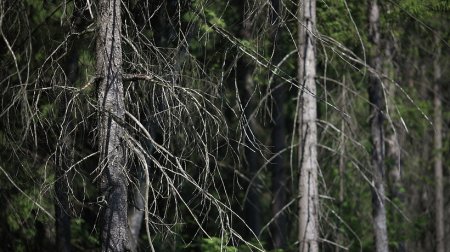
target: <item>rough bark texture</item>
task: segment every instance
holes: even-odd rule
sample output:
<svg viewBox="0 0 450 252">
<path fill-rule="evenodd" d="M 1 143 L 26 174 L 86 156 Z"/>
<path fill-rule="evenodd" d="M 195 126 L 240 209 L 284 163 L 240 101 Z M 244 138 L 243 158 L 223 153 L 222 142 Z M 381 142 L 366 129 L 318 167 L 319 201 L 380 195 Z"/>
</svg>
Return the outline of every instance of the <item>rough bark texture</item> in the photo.
<svg viewBox="0 0 450 252">
<path fill-rule="evenodd" d="M 438 48 L 437 56 L 434 60 L 434 131 L 434 150 L 435 154 L 434 161 L 435 183 L 435 206 L 436 214 L 435 218 L 436 238 L 436 252 L 443 252 L 445 251 L 444 206 L 443 183 L 442 141 L 442 104 L 441 99 L 439 82 L 441 78 L 441 68 L 439 64 L 439 57 L 440 53 Z M 435 39 L 439 42 L 439 38 Z"/>
<path fill-rule="evenodd" d="M 318 171 L 317 148 L 317 128 L 316 121 L 317 117 L 316 90 L 315 78 L 316 74 L 315 39 L 312 33 L 316 31 L 316 0 L 299 0 L 299 29 L 298 38 L 299 58 L 298 77 L 301 88 L 299 125 L 299 135 L 301 139 L 300 156 L 301 161 L 299 184 L 299 252 L 318 252 L 319 226 L 318 225 L 318 186 L 317 179 Z"/>
<path fill-rule="evenodd" d="M 372 198 L 372 211 L 375 240 L 375 252 L 388 252 L 388 242 L 386 220 L 385 197 L 385 190 L 384 183 L 385 177 L 384 158 L 385 154 L 384 139 L 384 129 L 383 127 L 384 117 L 383 113 L 384 107 L 383 89 L 380 78 L 376 75 L 382 73 L 380 42 L 379 19 L 380 14 L 378 4 L 376 0 L 370 0 L 368 12 L 369 18 L 369 39 L 372 45 L 372 51 L 369 60 L 369 64 L 375 72 L 369 73 L 369 86 L 368 90 L 370 106 L 370 120 L 371 130 L 372 156 L 371 160 L 373 175 Z"/>
<path fill-rule="evenodd" d="M 271 169 L 272 173 L 272 215 L 274 220 L 271 226 L 272 246 L 275 249 L 282 249 L 286 247 L 287 241 L 287 226 L 286 215 L 282 211 L 286 204 L 286 195 L 287 191 L 286 187 L 286 183 L 285 161 L 283 152 L 286 148 L 285 137 L 285 118 L 283 108 L 286 96 L 286 90 L 285 85 L 279 83 L 279 79 L 275 77 L 272 84 L 273 108 L 272 115 L 273 125 L 271 137 L 272 143 L 272 153 L 277 156 L 272 161 Z M 272 32 L 271 36 L 273 44 L 273 65 L 277 65 L 281 59 L 280 50 L 278 47 L 279 38 L 281 34 L 279 29 L 280 21 L 279 14 L 281 16 L 279 0 L 273 0 L 271 1 L 273 9 L 271 10 Z"/>
<path fill-rule="evenodd" d="M 99 114 L 99 125 L 100 133 L 99 137 L 100 159 L 99 169 L 101 170 L 100 183 L 100 190 L 104 201 L 104 205 L 102 209 L 102 251 L 129 251 L 129 243 L 127 219 L 127 186 L 124 149 L 123 140 L 123 130 L 118 122 L 124 120 L 125 109 L 122 76 L 121 20 L 120 0 L 100 0 L 98 7 L 99 11 L 96 54 L 97 58 L 96 69 L 97 67 L 97 75 L 102 77 L 99 86 L 98 98 Z"/>
</svg>

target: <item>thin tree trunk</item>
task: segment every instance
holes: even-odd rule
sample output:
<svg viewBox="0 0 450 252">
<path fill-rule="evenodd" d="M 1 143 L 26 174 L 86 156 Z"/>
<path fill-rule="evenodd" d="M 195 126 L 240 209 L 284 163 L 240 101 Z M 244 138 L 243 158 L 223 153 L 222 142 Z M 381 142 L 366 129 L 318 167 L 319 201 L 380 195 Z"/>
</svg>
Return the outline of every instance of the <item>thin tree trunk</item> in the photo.
<svg viewBox="0 0 450 252">
<path fill-rule="evenodd" d="M 64 88 L 59 103 L 59 114 L 62 119 L 61 128 L 61 133 L 57 143 L 56 158 L 55 175 L 56 179 L 54 188 L 56 197 L 55 208 L 56 249 L 58 250 L 56 251 L 67 252 L 71 251 L 70 238 L 71 240 L 69 207 L 69 186 L 70 176 L 69 169 L 73 161 L 73 140 L 70 134 L 73 129 L 73 125 L 71 113 L 72 108 L 70 100 L 70 95 L 68 89 Z M 78 56 L 77 49 L 72 48 L 69 54 L 68 62 L 65 71 L 68 78 L 66 86 L 72 86 L 76 80 L 78 64 Z"/>
<path fill-rule="evenodd" d="M 340 151 L 339 162 L 339 202 L 340 210 L 339 212 L 342 216 L 344 209 L 343 211 L 343 207 L 345 192 L 345 166 L 346 161 L 345 154 L 345 136 L 346 138 L 345 131 L 346 133 L 345 125 L 345 121 L 342 117 L 341 127 L 339 151 Z M 342 96 L 341 98 L 342 102 L 341 107 L 344 112 L 346 111 L 347 93 L 347 83 L 345 74 L 342 83 Z M 339 223 L 337 227 L 337 232 L 336 241 L 338 245 L 342 245 L 344 241 L 344 237 L 340 229 Z M 336 246 L 336 252 L 340 252 L 341 248 L 340 246 Z"/>
<path fill-rule="evenodd" d="M 258 169 L 257 154 L 255 144 L 256 140 L 254 134 L 254 130 L 252 126 L 254 123 L 251 114 L 253 110 L 253 103 L 251 99 L 254 84 L 253 81 L 253 74 L 254 66 L 247 56 L 242 56 L 237 63 L 237 74 L 240 98 L 244 111 L 244 138 L 245 148 L 244 146 L 245 161 L 248 172 L 249 178 L 252 179 L 249 188 L 247 197 L 244 204 L 244 217 L 247 225 L 254 234 L 259 235 L 261 228 L 261 214 L 260 197 L 258 191 L 259 179 L 256 177 Z M 252 3 L 251 1 L 248 3 L 243 0 L 241 7 L 243 12 L 242 17 L 242 27 L 240 33 L 242 39 L 248 40 L 252 39 L 251 31 L 252 25 L 252 21 L 247 14 L 248 14 L 248 5 Z M 246 238 L 254 238 L 254 236 L 250 233 Z"/>
<path fill-rule="evenodd" d="M 55 208 L 56 250 L 62 252 L 71 252 L 71 246 L 70 241 L 71 235 L 70 229 L 71 227 L 69 211 L 69 183 L 71 175 L 69 169 L 73 163 L 74 153 L 73 154 L 74 143 L 73 136 L 74 132 L 72 132 L 74 128 L 73 124 L 72 109 L 71 93 L 68 88 L 63 88 L 60 98 L 59 112 L 59 116 L 62 120 L 61 125 L 61 133 L 57 144 L 55 174 L 56 175 L 55 188 L 56 197 Z M 67 87 L 73 86 L 78 78 L 78 59 L 79 57 L 77 39 L 71 42 L 71 47 L 68 53 L 68 57 L 66 62 L 64 71 L 67 77 L 67 81 L 63 84 Z M 83 27 L 83 10 L 80 9 L 81 4 L 78 0 L 74 0 L 74 10 L 72 18 L 73 29 L 77 31 Z"/>
<path fill-rule="evenodd" d="M 402 135 L 402 128 L 398 128 L 394 125 L 391 125 L 392 129 L 388 131 L 386 139 L 387 147 L 387 157 L 389 161 L 386 167 L 388 171 L 388 187 L 391 200 L 397 203 L 396 208 L 391 210 L 391 215 L 393 219 L 392 224 L 399 227 L 404 226 L 403 221 L 404 217 L 402 215 L 397 209 L 397 207 L 402 209 L 404 205 L 405 201 L 404 193 L 402 191 L 403 186 L 402 183 L 401 150 L 400 141 Z M 384 75 L 388 77 L 387 83 L 395 79 L 395 71 L 393 63 L 393 42 L 390 38 L 386 40 L 384 59 L 384 70 L 383 68 Z M 394 83 L 389 83 L 387 92 L 388 96 L 387 101 L 390 107 L 395 107 L 395 95 L 396 87 Z M 406 244 L 405 240 L 401 239 L 397 241 L 395 248 L 397 252 L 406 252 Z M 405 233 L 402 227 L 397 233 L 397 237 L 405 237 Z"/>
<path fill-rule="evenodd" d="M 282 249 L 286 247 L 287 241 L 287 227 L 286 214 L 281 212 L 286 204 L 286 177 L 283 151 L 286 149 L 285 136 L 285 118 L 283 110 L 286 94 L 286 89 L 284 84 L 278 84 L 279 78 L 273 78 L 272 88 L 273 92 L 273 108 L 272 115 L 273 125 L 271 137 L 272 139 L 272 153 L 277 156 L 272 161 L 272 215 L 274 219 L 271 227 L 272 245 L 273 249 Z M 273 44 L 273 65 L 277 65 L 280 60 L 280 51 L 278 47 L 279 38 L 281 34 L 279 28 L 281 11 L 279 0 L 272 0 L 271 18 L 272 24 L 272 34 L 271 36 Z"/>
<path fill-rule="evenodd" d="M 54 188 L 56 196 L 55 209 L 55 218 L 56 240 L 56 247 L 57 251 L 66 252 L 71 251 L 70 238 L 71 237 L 70 228 L 69 201 L 68 199 L 69 195 L 68 182 L 69 182 L 67 174 L 65 172 L 69 166 L 66 165 L 65 161 L 66 155 L 58 157 L 57 156 L 58 160 L 55 169 L 56 180 L 55 183 L 55 188 Z M 57 155 L 63 155 L 64 150 L 61 150 L 61 153 L 57 153 Z"/>
<path fill-rule="evenodd" d="M 97 61 L 96 65 L 97 71 L 97 75 L 101 78 L 99 87 L 98 100 L 100 118 L 99 125 L 100 133 L 99 137 L 100 159 L 99 169 L 101 170 L 100 183 L 100 189 L 105 205 L 102 210 L 102 251 L 125 251 L 130 250 L 127 220 L 127 196 L 126 163 L 124 152 L 123 135 L 123 128 L 119 125 L 118 121 L 123 121 L 125 112 L 124 95 L 122 80 L 122 59 L 121 36 L 121 1 L 117 0 L 99 0 L 99 14 L 97 36 L 97 46 L 96 51 Z"/>
<path fill-rule="evenodd" d="M 130 232 L 130 243 L 131 251 L 133 252 L 137 251 L 139 239 L 140 232 L 144 218 L 145 204 L 144 196 L 147 189 L 145 176 L 142 172 L 138 172 L 136 184 L 133 189 L 133 205 L 129 207 L 128 214 L 128 220 Z"/>
<path fill-rule="evenodd" d="M 316 0 L 299 0 L 299 25 L 298 42 L 299 56 L 298 79 L 301 86 L 299 122 L 299 135 L 301 139 L 301 144 L 299 156 L 301 161 L 299 184 L 299 245 L 299 252 L 318 252 L 318 247 L 319 232 L 318 219 L 318 184 L 317 180 L 318 172 L 317 147 L 317 127 L 316 123 L 317 115 L 316 92 L 316 86 L 315 82 L 316 70 L 315 39 L 313 34 L 316 30 Z"/>
<path fill-rule="evenodd" d="M 372 202 L 372 211 L 375 240 L 375 252 L 388 252 L 388 241 L 386 221 L 385 196 L 385 191 L 384 182 L 385 178 L 384 159 L 385 152 L 384 143 L 384 129 L 383 127 L 384 117 L 383 113 L 384 107 L 383 89 L 380 78 L 376 75 L 382 73 L 380 44 L 379 15 L 380 15 L 377 0 L 370 0 L 368 13 L 369 17 L 369 39 L 372 44 L 372 51 L 369 60 L 369 65 L 374 69 L 375 73 L 370 73 L 369 78 L 369 86 L 368 90 L 370 106 L 370 120 L 371 130 L 372 156 L 371 160 L 373 173 Z"/>
<path fill-rule="evenodd" d="M 141 164 L 136 166 L 135 175 L 137 179 L 136 183 L 133 187 L 132 193 L 133 199 L 132 204 L 129 205 L 128 214 L 128 220 L 130 232 L 130 244 L 132 252 L 138 251 L 139 236 L 144 218 L 145 204 L 145 197 L 147 189 L 146 179 L 145 172 L 146 167 Z M 153 146 L 150 140 L 144 139 L 141 143 L 147 155 L 151 155 L 153 151 Z M 153 136 L 152 124 L 147 122 L 143 125 L 146 125 L 149 131 Z M 151 165 L 151 159 L 146 156 L 147 168 Z"/>
<path fill-rule="evenodd" d="M 442 151 L 442 105 L 440 93 L 440 89 L 441 69 L 439 63 L 439 59 L 440 53 L 439 46 L 437 46 L 438 50 L 435 54 L 434 65 L 434 135 L 434 150 L 435 156 L 434 160 L 435 182 L 435 203 L 436 215 L 435 219 L 436 235 L 436 252 L 445 252 L 444 220 L 444 206 L 443 183 L 443 174 Z M 440 39 L 436 38 L 438 44 Z"/>
<path fill-rule="evenodd" d="M 244 62 L 237 63 L 240 65 L 241 72 L 240 85 L 244 86 L 241 91 L 241 102 L 244 106 L 244 115 L 245 119 L 244 126 L 245 158 L 246 166 L 248 170 L 248 174 L 251 181 L 244 207 L 246 223 L 254 234 L 259 235 L 261 228 L 260 199 L 258 192 L 259 179 L 256 177 L 258 169 L 257 154 L 255 145 L 255 141 L 252 118 L 250 118 L 253 106 L 251 104 L 251 89 L 253 85 L 252 69 L 245 63 L 245 60 L 239 60 Z"/>
</svg>

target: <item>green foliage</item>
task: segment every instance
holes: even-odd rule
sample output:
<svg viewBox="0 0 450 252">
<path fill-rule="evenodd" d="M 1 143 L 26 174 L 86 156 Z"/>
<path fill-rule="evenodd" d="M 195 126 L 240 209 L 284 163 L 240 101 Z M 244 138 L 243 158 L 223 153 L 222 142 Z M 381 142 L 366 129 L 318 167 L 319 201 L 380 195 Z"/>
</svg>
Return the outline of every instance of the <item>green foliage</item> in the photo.
<svg viewBox="0 0 450 252">
<path fill-rule="evenodd" d="M 28 221 L 32 220 L 33 216 L 32 211 L 36 209 L 32 201 L 23 195 L 19 195 L 11 200 L 11 206 L 7 209 L 8 213 L 7 222 L 11 230 L 15 232 L 21 230 L 23 224 Z M 24 229 L 25 236 L 29 239 L 33 238 L 35 233 L 34 230 Z"/>
<path fill-rule="evenodd" d="M 75 246 L 80 247 L 96 248 L 100 246 L 100 242 L 98 238 L 98 234 L 89 229 L 89 225 L 87 225 L 85 220 L 81 218 L 75 218 L 71 220 L 71 224 L 70 228 L 71 228 L 72 239 L 71 241 Z"/>
<path fill-rule="evenodd" d="M 202 239 L 201 246 L 201 251 L 206 252 L 217 252 L 221 251 L 228 252 L 236 252 L 238 251 L 236 247 L 223 245 L 223 240 L 217 237 L 213 237 L 211 238 L 206 238 Z"/>
<path fill-rule="evenodd" d="M 427 20 L 432 19 L 433 15 L 438 12 L 444 13 L 450 11 L 450 4 L 448 0 L 430 0 L 426 1 L 414 0 L 403 0 L 399 2 L 401 7 L 405 10 L 409 12 L 418 18 Z"/>
<path fill-rule="evenodd" d="M 271 130 L 272 94 L 268 83 L 273 74 L 264 64 L 279 60 L 296 48 L 297 22 L 295 15 L 296 4 L 285 0 L 276 48 L 280 55 L 273 55 L 274 44 L 268 4 L 243 6 L 241 1 L 192 0 L 187 7 L 184 1 L 165 1 L 162 6 L 140 5 L 143 1 L 134 0 L 124 4 L 133 8 L 124 9 L 123 36 L 132 42 L 123 41 L 124 73 L 139 73 L 154 74 L 158 78 L 125 83 L 127 110 L 146 122 L 151 120 L 156 142 L 182 158 L 176 160 L 164 152 L 156 151 L 152 157 L 161 162 L 160 167 L 150 166 L 152 191 L 151 208 L 152 237 L 155 247 L 162 251 L 251 251 L 251 246 L 241 241 L 230 243 L 231 238 L 222 239 L 214 236 L 222 232 L 218 219 L 223 217 L 201 193 L 230 204 L 229 209 L 241 217 L 250 176 L 246 168 L 243 135 L 248 134 L 242 127 L 249 125 L 242 113 L 247 105 L 255 120 L 251 122 L 258 145 L 252 146 L 258 154 L 260 184 L 257 189 L 261 203 L 262 223 L 267 224 L 272 218 Z M 0 234 L 17 251 L 34 250 L 39 233 L 37 225 L 43 225 L 52 232 L 53 222 L 36 206 L 37 201 L 47 209 L 53 209 L 54 164 L 56 144 L 61 135 L 62 107 L 56 107 L 55 102 L 61 93 L 61 82 L 67 77 L 66 66 L 71 49 L 78 53 L 76 83 L 67 90 L 73 106 L 71 123 L 77 126 L 71 133 L 74 138 L 74 176 L 70 181 L 73 203 L 70 210 L 77 213 L 71 222 L 72 243 L 79 251 L 99 248 L 97 192 L 93 180 L 98 161 L 96 84 L 79 91 L 95 74 L 95 33 L 89 31 L 65 41 L 73 26 L 74 1 L 5 1 L 5 5 L 18 4 L 1 15 L 3 37 L 9 41 L 15 54 L 14 58 L 2 39 L 0 46 L 0 82 L 2 93 L 0 101 L 0 164 L 32 199 L 20 194 L 4 175 L 0 174 L 0 195 L 5 207 L 0 213 Z M 370 183 L 372 176 L 370 159 L 371 150 L 366 68 L 362 65 L 371 48 L 367 41 L 367 6 L 359 1 L 326 1 L 318 1 L 317 69 L 319 129 L 320 191 L 322 236 L 333 241 L 338 229 L 350 251 L 373 251 Z M 385 97 L 390 103 L 389 119 L 384 125 L 388 132 L 397 129 L 402 147 L 402 177 L 404 184 L 397 190 L 408 199 L 391 198 L 388 208 L 390 247 L 397 247 L 402 241 L 413 242 L 427 236 L 431 229 L 433 210 L 429 205 L 431 199 L 422 199 L 434 184 L 430 161 L 436 152 L 448 153 L 450 141 L 445 138 L 443 150 L 432 150 L 432 118 L 434 108 L 430 87 L 433 83 L 431 61 L 434 56 L 433 29 L 440 33 L 443 41 L 448 41 L 448 22 L 449 2 L 444 0 L 402 0 L 397 2 L 381 1 L 381 20 L 382 44 L 392 40 L 394 47 L 394 58 L 383 66 L 389 69 L 387 75 L 397 81 L 395 98 Z M 293 54 L 282 64 L 274 83 L 288 86 L 283 104 L 286 126 L 284 139 L 288 144 L 301 145 L 302 139 L 298 137 L 298 88 L 290 83 L 297 83 L 297 54 Z M 297 198 L 298 145 L 285 151 L 285 167 L 289 178 L 286 182 L 289 200 Z M 296 203 L 285 210 L 289 220 L 288 251 L 294 251 L 296 246 Z M 245 66 L 253 69 L 251 76 L 255 86 L 243 88 L 239 82 L 241 59 L 246 61 Z M 251 16 L 250 39 L 242 36 L 244 14 Z M 341 147 L 345 147 L 345 174 L 340 178 L 339 166 Z M 233 216 L 232 227 L 240 235 L 246 231 L 242 222 Z M 252 93 L 250 104 L 240 103 L 242 89 Z M 212 238 L 198 239 L 199 221 Z M 448 48 L 442 44 L 442 68 L 447 69 Z M 86 4 L 82 19 L 89 24 L 94 24 Z M 339 202 L 340 179 L 344 181 L 344 200 Z M 200 179 L 206 186 L 200 189 L 188 183 Z M 135 125 L 126 119 L 126 129 L 135 134 Z M 444 102 L 444 121 L 448 125 L 450 114 Z M 269 227 L 261 235 L 260 239 L 270 241 Z M 146 249 L 148 238 L 143 234 L 139 242 Z M 390 158 L 385 161 L 386 168 L 393 166 L 396 160 Z M 167 167 L 178 162 L 184 163 L 172 171 Z M 324 252 L 335 248 L 323 242 Z M 445 102 L 449 98 L 445 87 L 442 93 Z M 212 124 L 213 131 L 208 133 L 204 126 Z M 161 173 L 169 173 L 166 185 Z M 386 81 L 385 86 L 387 91 L 394 83 Z M 443 71 L 443 82 L 449 79 L 447 72 Z M 171 2 L 179 3 L 179 8 L 172 9 Z M 223 137 L 217 143 L 210 135 Z M 184 171 L 191 181 L 179 176 Z M 260 246 L 260 241 L 252 241 L 255 248 Z M 126 153 L 133 160 L 133 149 Z M 348 96 L 342 99 L 343 86 Z M 255 55 L 250 58 L 242 50 Z M 343 124 L 345 136 L 341 138 Z M 262 243 L 264 250 L 270 245 Z"/>
<path fill-rule="evenodd" d="M 317 19 L 321 21 L 318 22 L 318 28 L 321 33 L 333 38 L 347 47 L 352 49 L 360 45 L 360 41 L 359 35 L 364 42 L 366 33 L 364 32 L 365 22 L 365 18 L 366 14 L 364 5 L 356 4 L 351 1 L 318 1 L 317 4 Z"/>
</svg>

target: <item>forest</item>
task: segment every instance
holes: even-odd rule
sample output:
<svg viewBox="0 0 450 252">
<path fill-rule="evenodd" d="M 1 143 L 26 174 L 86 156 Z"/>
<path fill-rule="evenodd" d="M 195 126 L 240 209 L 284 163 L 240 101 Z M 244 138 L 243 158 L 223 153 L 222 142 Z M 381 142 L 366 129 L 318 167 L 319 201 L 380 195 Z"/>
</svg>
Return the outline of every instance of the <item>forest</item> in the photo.
<svg viewBox="0 0 450 252">
<path fill-rule="evenodd" d="M 342 252 L 346 251 L 405 252 L 450 251 L 450 162 L 444 157 L 450 154 L 450 102 L 450 12 L 449 0 L 52 0 L 0 0 L 0 251 L 118 251 L 201 251 Z"/>
</svg>

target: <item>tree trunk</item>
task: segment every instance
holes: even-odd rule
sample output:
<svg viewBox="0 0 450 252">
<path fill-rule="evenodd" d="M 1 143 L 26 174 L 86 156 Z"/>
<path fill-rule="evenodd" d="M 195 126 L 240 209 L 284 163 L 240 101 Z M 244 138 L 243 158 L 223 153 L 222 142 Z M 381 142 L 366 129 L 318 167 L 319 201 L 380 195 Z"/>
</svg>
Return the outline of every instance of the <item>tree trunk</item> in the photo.
<svg viewBox="0 0 450 252">
<path fill-rule="evenodd" d="M 439 63 L 439 58 L 440 54 L 439 45 L 437 46 L 438 50 L 435 54 L 434 65 L 434 131 L 434 150 L 435 156 L 434 161 L 435 183 L 435 204 L 436 214 L 435 218 L 436 238 L 436 252 L 445 252 L 444 220 L 444 206 L 443 183 L 443 173 L 442 150 L 442 105 L 440 93 L 440 89 L 441 69 Z M 437 35 L 436 38 L 437 44 L 439 43 L 439 38 Z"/>
<path fill-rule="evenodd" d="M 72 113 L 73 103 L 69 87 L 73 87 L 78 78 L 78 71 L 79 47 L 77 39 L 70 42 L 70 48 L 66 62 L 64 71 L 67 77 L 59 102 L 58 111 L 59 109 L 59 118 L 61 118 L 61 132 L 57 144 L 55 174 L 56 175 L 55 188 L 56 199 L 55 206 L 55 218 L 56 240 L 56 251 L 67 252 L 71 251 L 71 234 L 70 230 L 71 226 L 69 211 L 69 184 L 71 173 L 69 169 L 73 163 L 74 153 L 73 154 L 74 144 L 73 133 L 74 125 Z M 79 7 L 82 6 L 79 0 L 74 0 L 74 10 L 72 18 L 72 29 L 78 31 L 84 27 L 83 18 L 83 10 Z"/>
<path fill-rule="evenodd" d="M 130 232 L 130 251 L 137 251 L 139 239 L 140 232 L 144 218 L 145 205 L 145 201 L 144 196 L 147 189 L 146 181 L 143 172 L 138 172 L 136 184 L 133 189 L 133 205 L 129 207 L 128 214 L 128 220 Z"/>
<path fill-rule="evenodd" d="M 372 51 L 369 60 L 369 64 L 374 70 L 369 75 L 369 86 L 368 91 L 370 106 L 370 119 L 371 131 L 372 153 L 371 161 L 373 173 L 372 200 L 372 211 L 375 240 L 375 252 L 388 252 L 388 242 L 386 221 L 385 198 L 385 191 L 384 182 L 385 178 L 384 161 L 385 150 L 384 145 L 384 129 L 383 127 L 384 117 L 383 113 L 384 107 L 383 89 L 380 78 L 377 76 L 382 73 L 380 42 L 379 19 L 379 8 L 376 0 L 370 0 L 368 13 L 369 17 L 369 39 L 372 45 Z"/>
<path fill-rule="evenodd" d="M 339 194 L 339 213 L 342 217 L 344 213 L 343 203 L 344 205 L 345 189 L 345 177 L 346 159 L 345 154 L 346 156 L 345 149 L 346 145 L 345 140 L 346 136 L 345 121 L 342 117 L 340 137 L 339 152 Z M 346 76 L 344 74 L 342 84 L 342 96 L 341 98 L 342 102 L 341 107 L 343 112 L 346 112 L 347 98 L 347 88 L 349 88 L 346 80 Z M 338 245 L 342 245 L 344 241 L 344 237 L 340 228 L 340 222 L 337 225 L 337 230 L 336 241 Z M 335 250 L 337 252 L 341 251 L 341 247 L 336 245 Z"/>
<path fill-rule="evenodd" d="M 319 226 L 318 225 L 318 184 L 317 180 L 318 172 L 317 147 L 317 128 L 316 121 L 317 117 L 316 88 L 315 80 L 316 72 L 315 39 L 313 34 L 316 30 L 316 0 L 299 0 L 299 22 L 298 43 L 299 55 L 298 78 L 301 88 L 300 92 L 299 135 L 301 139 L 301 144 L 299 156 L 301 164 L 299 178 L 299 245 L 299 252 L 318 252 Z"/>
<path fill-rule="evenodd" d="M 56 240 L 56 247 L 57 251 L 66 252 L 71 251 L 70 239 L 71 235 L 70 230 L 69 200 L 68 199 L 69 195 L 69 191 L 68 184 L 69 183 L 68 174 L 65 173 L 70 165 L 67 165 L 66 160 L 64 160 L 67 156 L 62 154 L 66 151 L 62 148 L 66 148 L 61 146 L 60 145 L 61 151 L 56 155 L 64 155 L 57 157 L 57 163 L 55 169 L 56 180 L 55 183 L 55 188 L 54 188 L 56 196 L 55 209 L 55 218 Z M 69 143 L 63 143 L 64 145 Z"/>
<path fill-rule="evenodd" d="M 146 181 L 145 169 L 151 166 L 151 159 L 146 156 L 147 167 L 141 164 L 137 165 L 135 173 L 136 183 L 133 187 L 132 192 L 132 202 L 129 206 L 128 213 L 128 220 L 130 232 L 130 244 L 132 252 L 138 251 L 139 236 L 144 218 L 144 212 L 146 208 L 145 203 L 145 198 L 146 192 L 148 188 Z M 153 146 L 150 140 L 146 139 L 142 139 L 141 143 L 147 155 L 152 155 L 153 150 Z M 148 130 L 153 138 L 153 128 L 151 123 L 147 122 L 143 125 L 146 125 Z"/>
<path fill-rule="evenodd" d="M 258 194 L 259 179 L 256 177 L 258 169 L 257 154 L 255 145 L 256 141 L 252 125 L 255 123 L 251 117 L 253 109 L 253 103 L 251 100 L 251 96 L 253 92 L 253 74 L 254 66 L 249 58 L 244 55 L 238 60 L 237 67 L 237 74 L 240 98 L 243 109 L 244 117 L 244 121 L 242 125 L 244 128 L 244 146 L 245 161 L 248 176 L 251 180 L 249 185 L 248 194 L 244 204 L 244 218 L 246 223 L 250 229 L 255 235 L 259 235 L 261 228 L 260 196 Z M 243 12 L 242 17 L 242 26 L 240 32 L 241 38 L 245 40 L 252 40 L 252 20 L 247 16 L 246 9 L 248 12 L 248 4 L 251 4 L 243 1 L 240 6 Z M 249 239 L 254 238 L 253 234 L 250 233 L 246 235 Z"/>
<path fill-rule="evenodd" d="M 120 126 L 118 121 L 123 121 L 125 112 L 124 95 L 122 80 L 122 59 L 121 36 L 121 1 L 117 0 L 99 0 L 99 12 L 97 36 L 96 61 L 97 74 L 100 78 L 98 98 L 99 114 L 99 125 L 100 133 L 99 137 L 100 159 L 100 163 L 99 168 L 101 172 L 100 190 L 103 198 L 103 202 L 105 205 L 102 209 L 102 251 L 126 251 L 130 249 L 129 243 L 127 219 L 127 186 L 124 147 L 122 138 L 124 129 Z"/>
<path fill-rule="evenodd" d="M 71 251 L 70 239 L 71 239 L 70 227 L 69 202 L 69 180 L 70 174 L 69 169 L 73 162 L 73 140 L 70 134 L 73 129 L 73 119 L 71 115 L 72 108 L 68 88 L 64 88 L 60 97 L 59 104 L 59 118 L 61 118 L 61 131 L 56 147 L 55 183 L 54 188 L 56 197 L 55 202 L 55 218 L 56 240 L 56 245 L 57 251 L 66 252 Z M 65 71 L 68 79 L 64 86 L 73 86 L 77 78 L 78 58 L 77 48 L 72 48 L 69 53 L 69 56 Z"/>
<path fill-rule="evenodd" d="M 396 240 L 395 250 L 399 252 L 406 252 L 406 243 L 404 239 L 405 235 L 404 228 L 404 217 L 400 211 L 396 208 L 403 210 L 405 203 L 405 196 L 403 192 L 401 157 L 401 150 L 400 139 L 402 138 L 403 132 L 402 128 L 397 126 L 393 123 L 388 130 L 386 138 L 387 148 L 387 157 L 388 161 L 386 167 L 388 174 L 388 188 L 391 200 L 396 204 L 395 208 L 391 208 L 392 225 L 399 227 L 396 237 L 390 238 Z M 394 47 L 392 39 L 386 39 L 383 74 L 388 78 L 387 92 L 388 96 L 386 100 L 391 108 L 396 106 L 395 102 L 396 86 L 394 83 L 390 83 L 390 80 L 395 80 L 395 69 L 393 63 L 393 51 Z"/>
<path fill-rule="evenodd" d="M 272 141 L 272 152 L 275 156 L 272 161 L 272 215 L 274 219 L 271 227 L 272 245 L 273 249 L 282 249 L 286 247 L 287 241 L 287 227 L 286 214 L 282 212 L 284 207 L 286 204 L 286 184 L 285 161 L 283 152 L 286 148 L 285 137 L 285 118 L 283 110 L 286 94 L 286 90 L 285 85 L 278 83 L 279 79 L 274 76 L 272 85 L 273 105 L 272 117 L 273 125 L 271 137 Z M 279 0 L 272 0 L 271 18 L 272 24 L 272 33 L 271 37 L 273 44 L 273 61 L 272 65 L 277 65 L 281 59 L 280 55 L 279 44 L 280 31 L 279 27 L 280 23 L 280 19 L 279 15 L 281 15 Z"/>
</svg>

